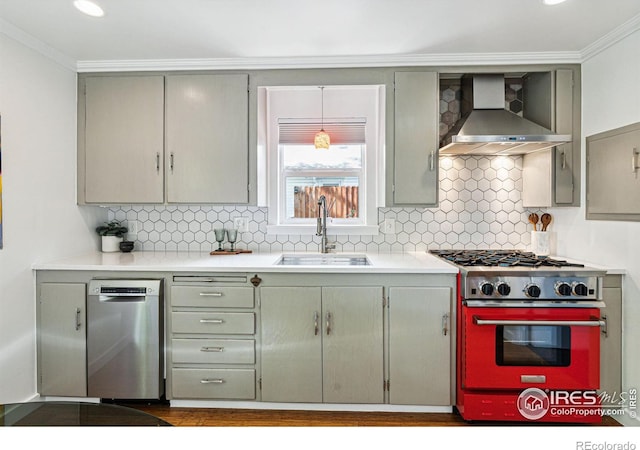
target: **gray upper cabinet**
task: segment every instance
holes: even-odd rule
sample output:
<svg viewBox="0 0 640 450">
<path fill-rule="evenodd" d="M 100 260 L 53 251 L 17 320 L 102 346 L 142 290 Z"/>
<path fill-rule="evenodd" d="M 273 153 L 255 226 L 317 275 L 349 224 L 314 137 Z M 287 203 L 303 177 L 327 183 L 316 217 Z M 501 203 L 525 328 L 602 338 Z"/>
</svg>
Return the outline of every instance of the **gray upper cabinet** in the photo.
<svg viewBox="0 0 640 450">
<path fill-rule="evenodd" d="M 163 203 L 163 173 L 164 81 L 162 76 L 120 76 L 116 77 L 88 77 L 82 80 L 81 91 L 83 98 L 79 103 L 79 175 L 78 198 L 81 203 Z"/>
<path fill-rule="evenodd" d="M 248 203 L 248 74 L 243 74 L 206 75 L 174 75 L 166 77 L 166 133 L 167 203 Z"/>
<path fill-rule="evenodd" d="M 439 93 L 437 72 L 395 72 L 395 96 L 393 198 L 393 205 L 438 206 L 438 159 Z"/>
<path fill-rule="evenodd" d="M 579 81 L 572 69 L 559 69 L 554 71 L 529 73 L 524 79 L 523 91 L 524 99 L 524 117 L 550 129 L 559 134 L 572 134 L 572 142 L 559 145 L 551 149 L 524 155 L 523 162 L 523 207 L 579 206 L 580 162 L 580 120 Z"/>
<path fill-rule="evenodd" d="M 640 123 L 630 125 L 587 137 L 587 169 L 586 180 L 587 184 L 586 213 L 587 219 L 621 220 L 640 221 Z"/>
<path fill-rule="evenodd" d="M 88 76 L 80 78 L 78 142 L 78 203 L 98 204 L 221 203 L 248 204 L 249 169 L 248 126 L 248 74 L 204 74 L 202 75 Z"/>
</svg>

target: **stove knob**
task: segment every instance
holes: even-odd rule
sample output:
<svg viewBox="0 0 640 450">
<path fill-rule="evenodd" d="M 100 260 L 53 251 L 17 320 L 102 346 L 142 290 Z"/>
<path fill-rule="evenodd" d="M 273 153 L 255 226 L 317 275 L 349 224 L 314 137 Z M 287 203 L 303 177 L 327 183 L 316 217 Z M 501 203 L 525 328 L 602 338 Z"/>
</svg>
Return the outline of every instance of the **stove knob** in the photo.
<svg viewBox="0 0 640 450">
<path fill-rule="evenodd" d="M 587 296 L 588 294 L 588 288 L 585 283 L 579 282 L 573 284 L 573 291 L 574 295 L 579 296 Z"/>
<path fill-rule="evenodd" d="M 564 282 L 558 282 L 557 284 L 556 282 L 555 290 L 558 295 L 563 296 L 570 296 L 572 292 L 571 286 L 568 283 Z"/>
<path fill-rule="evenodd" d="M 509 285 L 508 284 L 504 282 L 499 282 L 496 287 L 498 294 L 502 296 L 506 296 L 510 294 L 511 289 Z"/>
<path fill-rule="evenodd" d="M 527 297 L 536 298 L 540 296 L 541 294 L 541 290 L 537 285 L 533 284 L 532 284 L 525 287 L 525 294 Z"/>
<path fill-rule="evenodd" d="M 485 282 L 480 285 L 480 289 L 482 293 L 483 294 L 488 296 L 493 295 L 494 289 L 493 285 L 491 283 Z"/>
</svg>

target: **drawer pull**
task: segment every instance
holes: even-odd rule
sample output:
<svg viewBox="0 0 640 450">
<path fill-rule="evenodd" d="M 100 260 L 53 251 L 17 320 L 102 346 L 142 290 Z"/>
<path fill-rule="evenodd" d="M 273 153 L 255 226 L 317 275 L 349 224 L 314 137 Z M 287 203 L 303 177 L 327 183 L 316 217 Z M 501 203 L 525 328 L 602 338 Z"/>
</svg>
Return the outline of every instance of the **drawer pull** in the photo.
<svg viewBox="0 0 640 450">
<path fill-rule="evenodd" d="M 198 295 L 205 297 L 222 297 L 224 293 L 220 292 L 200 292 L 200 294 Z"/>
<path fill-rule="evenodd" d="M 200 319 L 200 323 L 220 324 L 224 323 L 224 320 L 222 319 Z"/>
<path fill-rule="evenodd" d="M 224 347 L 202 347 L 200 351 L 203 352 L 222 352 L 224 351 Z"/>
<path fill-rule="evenodd" d="M 203 379 L 200 381 L 202 385 L 203 384 L 223 384 L 225 381 L 223 379 L 219 379 L 219 378 L 217 379 Z"/>
</svg>

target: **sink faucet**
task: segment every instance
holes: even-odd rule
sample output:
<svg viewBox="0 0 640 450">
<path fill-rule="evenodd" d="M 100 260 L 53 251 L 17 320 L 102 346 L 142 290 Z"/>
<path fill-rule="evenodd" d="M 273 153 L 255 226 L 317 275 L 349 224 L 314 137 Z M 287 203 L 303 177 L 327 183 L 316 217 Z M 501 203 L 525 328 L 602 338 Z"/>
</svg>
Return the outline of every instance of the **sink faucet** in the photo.
<svg viewBox="0 0 640 450">
<path fill-rule="evenodd" d="M 327 238 L 327 230 L 326 226 L 327 222 L 327 214 L 326 197 L 323 195 L 321 195 L 318 202 L 317 230 L 316 235 L 322 237 L 320 249 L 321 253 L 328 253 L 330 250 L 335 248 L 335 244 L 329 244 Z"/>
</svg>

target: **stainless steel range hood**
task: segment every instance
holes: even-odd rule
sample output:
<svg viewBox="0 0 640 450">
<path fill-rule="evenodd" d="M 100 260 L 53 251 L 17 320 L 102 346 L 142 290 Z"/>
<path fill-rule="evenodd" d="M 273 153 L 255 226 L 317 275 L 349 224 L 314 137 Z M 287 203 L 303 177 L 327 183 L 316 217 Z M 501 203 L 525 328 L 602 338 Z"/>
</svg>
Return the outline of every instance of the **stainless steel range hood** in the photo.
<svg viewBox="0 0 640 450">
<path fill-rule="evenodd" d="M 463 92 L 463 105 L 465 100 L 469 103 L 465 96 L 470 96 L 469 91 L 472 90 L 472 103 L 468 112 L 463 111 L 462 117 L 443 139 L 443 145 L 439 151 L 440 155 L 455 155 L 474 154 L 497 155 L 512 155 L 530 153 L 572 141 L 571 135 L 560 135 L 546 128 L 504 109 L 505 97 L 504 75 L 483 74 L 473 76 L 470 85 Z"/>
</svg>

